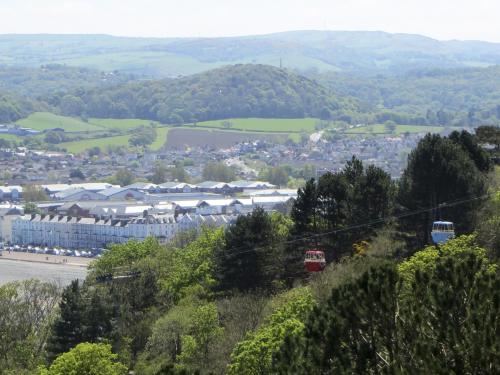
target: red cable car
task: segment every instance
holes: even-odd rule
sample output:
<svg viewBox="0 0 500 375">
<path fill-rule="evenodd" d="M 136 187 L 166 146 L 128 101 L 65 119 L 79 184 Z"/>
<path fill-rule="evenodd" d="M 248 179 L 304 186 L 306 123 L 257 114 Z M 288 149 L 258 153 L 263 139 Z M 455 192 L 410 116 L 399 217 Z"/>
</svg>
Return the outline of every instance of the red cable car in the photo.
<svg viewBox="0 0 500 375">
<path fill-rule="evenodd" d="M 305 255 L 304 266 L 308 272 L 318 272 L 323 271 L 326 265 L 325 255 L 323 251 L 314 249 L 312 250 L 308 250 Z"/>
</svg>

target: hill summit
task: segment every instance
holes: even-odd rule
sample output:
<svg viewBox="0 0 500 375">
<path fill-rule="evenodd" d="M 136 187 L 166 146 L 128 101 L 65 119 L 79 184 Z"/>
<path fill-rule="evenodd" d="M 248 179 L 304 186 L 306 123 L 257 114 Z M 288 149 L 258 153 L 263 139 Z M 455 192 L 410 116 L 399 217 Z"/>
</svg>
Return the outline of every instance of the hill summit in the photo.
<svg viewBox="0 0 500 375">
<path fill-rule="evenodd" d="M 90 116 L 97 117 L 128 118 L 133 117 L 160 121 L 164 123 L 177 124 L 200 121 L 242 117 L 291 118 L 313 117 L 328 118 L 345 108 L 355 106 L 352 101 L 337 97 L 332 92 L 315 81 L 283 69 L 264 65 L 240 64 L 225 67 L 181 78 L 136 82 L 118 86 L 111 89 L 86 91 L 81 97 L 84 105 L 82 109 Z M 67 113 L 72 116 L 80 113 Z"/>
</svg>

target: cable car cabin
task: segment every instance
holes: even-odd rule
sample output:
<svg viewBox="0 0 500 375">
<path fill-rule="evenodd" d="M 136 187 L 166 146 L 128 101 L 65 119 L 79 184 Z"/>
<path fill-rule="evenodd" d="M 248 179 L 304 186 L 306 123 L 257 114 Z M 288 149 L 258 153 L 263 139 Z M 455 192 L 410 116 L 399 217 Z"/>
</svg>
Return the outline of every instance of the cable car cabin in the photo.
<svg viewBox="0 0 500 375">
<path fill-rule="evenodd" d="M 452 222 L 444 221 L 435 221 L 432 228 L 431 235 L 432 239 L 435 244 L 441 244 L 445 243 L 449 240 L 455 238 L 454 226 Z"/>
<path fill-rule="evenodd" d="M 308 250 L 305 255 L 305 259 L 304 264 L 305 267 L 308 272 L 318 272 L 323 271 L 326 265 L 325 255 L 323 251 L 317 250 Z"/>
</svg>

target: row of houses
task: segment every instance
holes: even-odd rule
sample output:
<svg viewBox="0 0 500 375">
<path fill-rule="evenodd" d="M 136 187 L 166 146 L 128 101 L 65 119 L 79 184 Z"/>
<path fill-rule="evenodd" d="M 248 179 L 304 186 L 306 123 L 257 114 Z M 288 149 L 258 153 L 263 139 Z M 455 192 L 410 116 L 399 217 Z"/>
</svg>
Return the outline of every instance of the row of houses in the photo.
<svg viewBox="0 0 500 375">
<path fill-rule="evenodd" d="M 191 229 L 198 229 L 205 225 L 212 226 L 226 226 L 236 219 L 238 215 L 249 213 L 259 206 L 267 211 L 287 211 L 295 198 L 287 195 L 277 196 L 268 196 L 264 195 L 242 198 L 226 198 L 194 200 L 183 200 L 159 202 L 109 201 L 53 202 L 37 205 L 44 214 L 24 215 L 22 207 L 6 204 L 0 213 L 0 241 L 11 244 L 59 247 L 73 249 L 86 249 L 104 247 L 110 244 L 126 242 L 131 239 L 142 240 L 151 235 L 162 241 L 168 241 L 179 232 Z"/>
<path fill-rule="evenodd" d="M 39 185 L 48 195 L 53 197 L 57 194 L 66 191 L 83 191 L 92 194 L 112 188 L 118 188 L 119 186 L 106 183 L 82 183 L 78 184 L 59 184 Z M 0 186 L 0 201 L 17 201 L 23 199 L 23 187 L 18 185 L 12 185 L 10 186 Z"/>
<path fill-rule="evenodd" d="M 228 225 L 236 220 L 236 216 L 219 215 L 211 216 L 206 216 L 186 214 L 178 216 L 172 215 L 152 215 L 148 214 L 130 219 L 94 218 L 76 217 L 60 215 L 41 215 L 37 214 L 21 216 L 12 221 L 12 233 L 11 242 L 15 245 L 28 246 L 26 245 L 56 247 L 71 249 L 87 249 L 102 248 L 112 244 L 124 243 L 133 240 L 141 241 L 149 237 L 155 237 L 161 242 L 169 242 L 177 233 L 193 229 L 197 230 L 205 226 L 219 227 Z"/>
<path fill-rule="evenodd" d="M 50 195 L 54 195 L 73 190 L 84 190 L 88 192 L 105 192 L 109 190 L 109 195 L 120 189 L 126 189 L 146 193 L 190 193 L 195 192 L 224 193 L 224 194 L 241 192 L 244 190 L 259 190 L 276 188 L 276 186 L 267 182 L 259 181 L 254 181 L 240 180 L 227 183 L 214 181 L 205 181 L 198 184 L 192 184 L 181 182 L 167 182 L 160 184 L 155 184 L 147 182 L 138 182 L 122 187 L 105 183 L 60 184 L 40 185 Z"/>
<path fill-rule="evenodd" d="M 231 183 L 208 181 L 196 185 L 184 183 L 172 182 L 166 183 L 159 185 L 148 183 L 139 182 L 134 184 L 122 187 L 116 186 L 110 186 L 103 189 L 97 189 L 105 186 L 96 184 L 90 188 L 82 185 L 87 185 L 89 184 L 74 185 L 61 191 L 59 186 L 51 185 L 41 185 L 55 200 L 68 201 L 87 201 L 110 200 L 134 200 L 139 201 L 164 200 L 168 199 L 167 194 L 176 194 L 170 197 L 174 199 L 177 194 L 184 194 L 185 196 L 192 194 L 197 197 L 202 197 L 206 194 L 216 194 L 221 196 L 247 192 L 268 191 L 275 189 L 275 186 L 266 182 L 256 181 L 235 181 Z"/>
<path fill-rule="evenodd" d="M 147 213 L 155 215 L 162 214 L 168 214 L 179 215 L 186 214 L 213 215 L 226 214 L 230 215 L 237 214 L 245 214 L 251 211 L 257 207 L 260 207 L 267 211 L 280 210 L 280 207 L 290 205 L 293 201 L 295 196 L 278 196 L 258 196 L 239 198 L 212 197 L 203 199 L 184 199 L 164 201 L 140 201 L 136 202 L 130 201 L 101 201 L 55 202 L 52 204 L 42 204 L 38 205 L 47 213 L 85 217 L 118 218 L 128 218 L 133 217 Z"/>
<path fill-rule="evenodd" d="M 167 194 L 181 194 L 204 193 L 213 194 L 232 195 L 246 191 L 254 191 L 274 189 L 277 187 L 267 182 L 239 180 L 228 183 L 211 181 L 207 181 L 197 184 L 193 184 L 174 182 L 166 182 L 162 184 L 155 184 L 144 182 L 139 182 L 123 187 L 106 183 L 55 184 L 39 185 L 50 197 L 56 200 L 68 201 L 113 200 L 144 200 L 146 196 L 150 195 Z M 22 199 L 23 189 L 21 186 L 0 186 L 0 200 L 5 201 L 17 201 Z"/>
</svg>

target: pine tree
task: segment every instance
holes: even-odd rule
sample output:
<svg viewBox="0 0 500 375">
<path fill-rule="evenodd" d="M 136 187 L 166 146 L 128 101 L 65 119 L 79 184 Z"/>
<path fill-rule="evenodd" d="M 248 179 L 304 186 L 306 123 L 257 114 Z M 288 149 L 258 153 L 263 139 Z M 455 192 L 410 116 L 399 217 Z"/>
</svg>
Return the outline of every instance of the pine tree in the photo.
<svg viewBox="0 0 500 375">
<path fill-rule="evenodd" d="M 415 211 L 435 207 L 459 200 L 465 200 L 482 196 L 486 191 L 486 179 L 465 150 L 455 142 L 437 135 L 428 134 L 419 143 L 409 156 L 408 164 L 400 180 L 398 196 L 398 203 L 407 211 Z M 430 232 L 432 221 L 442 219 L 453 221 L 459 232 L 470 230 L 474 219 L 474 215 L 478 205 L 478 201 L 470 201 L 455 207 L 447 207 L 431 212 L 426 211 L 420 215 L 415 215 L 401 220 L 403 231 L 416 232 L 416 242 L 413 248 L 420 248 L 430 242 Z"/>
<path fill-rule="evenodd" d="M 451 133 L 448 137 L 453 142 L 462 147 L 463 150 L 467 153 L 478 169 L 482 172 L 488 172 L 492 170 L 493 164 L 487 152 L 478 144 L 477 137 L 464 130 L 460 132 L 455 131 Z"/>
<path fill-rule="evenodd" d="M 64 289 L 59 306 L 59 315 L 53 326 L 52 333 L 48 343 L 48 350 L 49 356 L 53 359 L 58 355 L 66 352 L 80 343 L 84 341 L 83 324 L 83 305 L 80 285 L 78 280 L 74 280 Z"/>
<path fill-rule="evenodd" d="M 239 216 L 235 224 L 229 227 L 225 234 L 225 248 L 217 255 L 217 273 L 220 283 L 220 287 L 224 290 L 236 289 L 242 291 L 269 287 L 271 282 L 276 278 L 273 267 L 281 265 L 281 255 L 272 247 L 273 229 L 269 215 L 262 208 L 258 208 L 245 216 Z"/>
<path fill-rule="evenodd" d="M 84 341 L 97 343 L 102 342 L 108 337 L 109 337 L 112 331 L 113 306 L 109 297 L 106 289 L 102 289 L 98 287 L 94 287 L 93 290 L 89 290 L 85 295 L 86 300 L 83 304 L 82 319 L 82 335 Z"/>
<path fill-rule="evenodd" d="M 387 217 L 392 213 L 395 188 L 389 174 L 379 168 L 372 165 L 365 168 L 360 160 L 354 157 L 346 163 L 346 165 L 342 171 L 335 173 L 327 173 L 321 176 L 316 184 L 312 179 L 300 190 L 292 211 L 292 218 L 295 224 L 293 234 L 297 237 L 304 237 L 308 239 L 299 244 L 303 250 L 313 247 L 318 247 L 325 250 L 328 260 L 337 259 L 350 252 L 353 243 L 368 239 L 373 233 L 373 228 L 367 227 L 343 232 L 338 230 L 354 224 L 366 223 Z M 314 236 L 314 235 L 334 231 L 331 235 Z"/>
<path fill-rule="evenodd" d="M 294 222 L 294 233 L 303 234 L 316 232 L 317 212 L 318 201 L 317 198 L 317 186 L 314 179 L 310 179 L 303 188 L 299 188 L 297 198 L 291 212 L 291 216 Z"/>
</svg>

